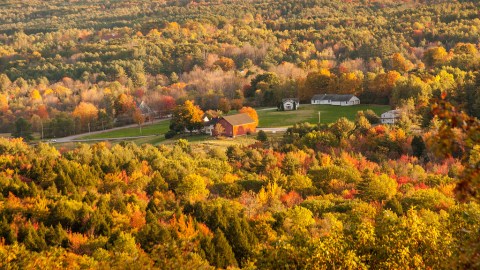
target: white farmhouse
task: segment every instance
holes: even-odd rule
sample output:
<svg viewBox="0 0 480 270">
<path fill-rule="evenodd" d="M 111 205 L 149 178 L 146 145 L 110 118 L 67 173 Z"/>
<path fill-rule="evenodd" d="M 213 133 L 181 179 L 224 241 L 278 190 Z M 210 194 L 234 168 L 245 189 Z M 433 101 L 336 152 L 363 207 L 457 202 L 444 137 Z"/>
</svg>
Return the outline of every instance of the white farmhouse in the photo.
<svg viewBox="0 0 480 270">
<path fill-rule="evenodd" d="M 204 127 L 199 130 L 194 130 L 191 132 L 196 133 L 205 133 L 211 136 L 213 134 L 214 126 L 218 120 L 217 118 L 212 118 L 211 120 L 209 116 L 205 114 L 202 118 L 203 123 Z M 187 128 L 185 128 L 185 132 L 187 133 L 190 132 Z"/>
<path fill-rule="evenodd" d="M 396 109 L 398 110 L 391 110 L 381 114 L 381 123 L 384 124 L 395 124 L 395 123 L 400 117 L 400 110 Z"/>
<path fill-rule="evenodd" d="M 327 94 L 317 94 L 319 95 L 314 95 L 311 100 L 311 104 L 324 104 L 328 105 L 345 106 L 349 106 L 356 105 L 360 104 L 360 99 L 354 95 L 347 95 Z"/>
</svg>

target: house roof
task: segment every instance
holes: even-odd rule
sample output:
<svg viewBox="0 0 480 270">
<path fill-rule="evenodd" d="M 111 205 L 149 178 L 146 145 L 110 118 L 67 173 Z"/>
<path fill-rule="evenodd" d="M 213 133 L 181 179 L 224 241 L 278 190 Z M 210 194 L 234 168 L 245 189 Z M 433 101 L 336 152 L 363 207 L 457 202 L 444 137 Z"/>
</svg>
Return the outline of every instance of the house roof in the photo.
<svg viewBox="0 0 480 270">
<path fill-rule="evenodd" d="M 401 111 L 397 109 L 395 110 L 391 110 L 381 114 L 381 118 L 382 117 L 386 118 L 387 114 L 395 115 L 393 116 L 396 117 L 400 116 Z"/>
<path fill-rule="evenodd" d="M 255 122 L 248 114 L 244 113 L 241 114 L 229 115 L 221 117 L 224 119 L 233 126 L 255 123 Z"/>
<path fill-rule="evenodd" d="M 143 114 L 151 114 L 155 112 L 143 101 L 138 105 L 138 107 L 142 113 Z"/>
<path fill-rule="evenodd" d="M 348 101 L 352 99 L 356 95 L 349 94 L 345 95 L 329 94 L 317 94 L 312 97 L 312 100 L 325 100 L 338 101 L 342 102 L 343 101 Z"/>
<path fill-rule="evenodd" d="M 283 97 L 282 102 L 292 101 L 296 101 L 295 102 L 299 103 L 299 98 L 284 98 Z"/>
</svg>

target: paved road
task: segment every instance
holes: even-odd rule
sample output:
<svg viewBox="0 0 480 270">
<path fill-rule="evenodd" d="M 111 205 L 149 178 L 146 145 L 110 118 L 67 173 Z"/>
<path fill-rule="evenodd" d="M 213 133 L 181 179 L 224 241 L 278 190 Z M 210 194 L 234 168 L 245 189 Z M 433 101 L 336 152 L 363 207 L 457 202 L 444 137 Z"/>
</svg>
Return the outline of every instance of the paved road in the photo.
<svg viewBox="0 0 480 270">
<path fill-rule="evenodd" d="M 135 124 L 130 124 L 132 125 L 128 125 L 105 130 L 90 132 L 91 133 L 86 133 L 78 134 L 66 137 L 53 139 L 54 141 L 55 139 L 57 143 L 62 143 L 75 141 L 79 142 L 80 141 L 90 141 L 98 140 L 100 141 L 109 140 L 116 139 L 114 140 L 127 139 L 132 139 L 146 137 L 150 137 L 148 136 L 127 137 L 117 138 L 110 138 L 92 139 L 88 139 L 80 140 L 79 138 L 86 136 L 104 133 L 108 132 L 127 128 L 136 127 L 139 125 Z M 170 118 L 165 118 L 167 119 L 161 119 L 152 121 L 145 124 L 142 126 L 146 126 L 160 122 L 170 120 Z M 155 136 L 157 135 L 153 135 L 151 136 Z"/>
<path fill-rule="evenodd" d="M 284 127 L 272 128 L 264 128 L 258 127 L 257 130 L 258 131 L 262 130 L 266 132 L 270 132 L 274 133 L 279 132 L 283 132 L 287 131 L 288 127 Z"/>
<path fill-rule="evenodd" d="M 277 107 L 272 107 L 270 108 L 265 108 L 259 109 L 256 111 L 264 111 L 277 110 Z"/>
</svg>

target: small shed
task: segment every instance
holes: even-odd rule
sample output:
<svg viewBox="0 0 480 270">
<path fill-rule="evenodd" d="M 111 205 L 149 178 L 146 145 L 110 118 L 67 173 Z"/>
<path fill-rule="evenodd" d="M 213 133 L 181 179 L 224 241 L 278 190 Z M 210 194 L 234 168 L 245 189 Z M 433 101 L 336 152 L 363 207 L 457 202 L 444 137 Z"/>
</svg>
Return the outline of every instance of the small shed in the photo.
<svg viewBox="0 0 480 270">
<path fill-rule="evenodd" d="M 299 108 L 300 104 L 300 102 L 298 98 L 286 98 L 282 99 L 282 107 L 278 109 L 287 111 L 292 110 L 296 110 Z"/>
<path fill-rule="evenodd" d="M 234 137 L 250 133 L 254 133 L 256 130 L 256 122 L 247 114 L 243 113 L 241 114 L 229 115 L 221 117 L 216 124 L 223 126 L 223 131 L 221 134 L 217 134 L 216 130 L 213 131 L 214 135 L 221 135 L 223 136 Z"/>
</svg>

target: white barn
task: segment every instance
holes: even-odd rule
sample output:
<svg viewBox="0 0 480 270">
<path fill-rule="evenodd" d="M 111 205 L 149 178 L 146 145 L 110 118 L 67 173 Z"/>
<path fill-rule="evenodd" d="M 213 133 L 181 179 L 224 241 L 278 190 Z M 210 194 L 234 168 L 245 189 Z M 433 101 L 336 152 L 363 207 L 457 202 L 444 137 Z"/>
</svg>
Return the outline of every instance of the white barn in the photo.
<svg viewBox="0 0 480 270">
<path fill-rule="evenodd" d="M 299 99 L 297 98 L 285 98 L 283 99 L 282 100 L 283 106 L 283 110 L 287 111 L 290 110 L 296 110 L 299 108 L 300 104 Z"/>
<path fill-rule="evenodd" d="M 317 94 L 319 95 L 314 95 L 311 100 L 311 104 L 323 104 L 341 106 L 349 106 L 356 105 L 360 104 L 360 99 L 354 95 L 348 95 L 326 94 Z"/>
<path fill-rule="evenodd" d="M 384 124 L 395 124 L 395 122 L 399 119 L 400 115 L 400 110 L 396 109 L 398 110 L 391 110 L 381 114 L 381 123 Z"/>
</svg>

